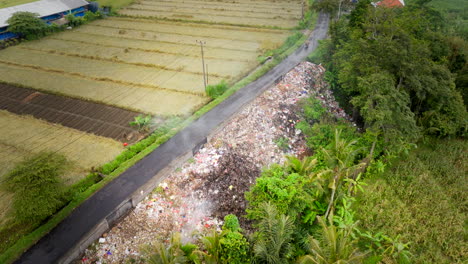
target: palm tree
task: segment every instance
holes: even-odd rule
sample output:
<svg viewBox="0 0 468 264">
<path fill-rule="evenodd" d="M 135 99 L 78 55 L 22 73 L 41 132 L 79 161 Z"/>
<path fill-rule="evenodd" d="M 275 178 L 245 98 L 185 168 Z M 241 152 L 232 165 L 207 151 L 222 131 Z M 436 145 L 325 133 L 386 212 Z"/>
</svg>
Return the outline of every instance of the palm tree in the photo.
<svg viewBox="0 0 468 264">
<path fill-rule="evenodd" d="M 156 264 L 178 264 L 187 263 L 188 260 L 181 248 L 182 244 L 181 241 L 181 237 L 180 233 L 173 233 L 171 236 L 170 243 L 167 247 L 161 242 L 155 242 L 154 245 L 147 245 L 142 248 L 142 251 L 145 259 L 145 263 Z"/>
<path fill-rule="evenodd" d="M 329 149 L 322 149 L 328 168 L 330 169 L 331 177 L 328 187 L 332 190 L 332 192 L 327 209 L 325 216 L 327 219 L 333 207 L 335 199 L 336 190 L 339 189 L 342 183 L 342 180 L 348 177 L 353 174 L 353 172 L 357 170 L 364 165 L 362 164 L 353 165 L 358 150 L 354 146 L 357 140 L 349 141 L 341 138 L 341 130 L 335 130 L 335 139 Z"/>
<path fill-rule="evenodd" d="M 293 172 L 300 174 L 300 175 L 309 176 L 313 175 L 313 170 L 315 167 L 317 163 L 317 159 L 315 159 L 311 156 L 304 157 L 304 158 L 305 159 L 301 160 L 296 157 L 292 156 L 286 156 L 286 163 L 285 165 Z"/>
<path fill-rule="evenodd" d="M 365 255 L 358 252 L 357 248 L 355 246 L 355 241 L 352 236 L 352 231 L 356 224 L 341 229 L 336 227 L 330 217 L 328 226 L 321 217 L 316 217 L 322 229 L 321 237 L 319 240 L 309 235 L 309 248 L 310 254 L 304 256 L 299 259 L 297 263 L 304 264 L 346 264 L 361 263 Z"/>
<path fill-rule="evenodd" d="M 292 219 L 284 215 L 279 215 L 275 206 L 269 203 L 263 203 L 261 207 L 262 212 L 259 224 L 259 229 L 253 250 L 254 250 L 254 254 L 257 260 L 262 263 L 275 264 L 281 264 L 288 263 L 288 259 L 292 254 L 292 247 L 291 243 L 294 230 L 294 225 Z"/>
<path fill-rule="evenodd" d="M 216 264 L 221 263 L 221 244 L 220 242 L 224 235 L 225 235 L 226 231 L 219 232 L 215 229 L 210 230 L 210 235 L 205 236 L 201 238 L 202 242 L 204 245 L 206 251 L 204 252 L 200 252 L 204 260 L 204 263 L 209 264 Z"/>
</svg>

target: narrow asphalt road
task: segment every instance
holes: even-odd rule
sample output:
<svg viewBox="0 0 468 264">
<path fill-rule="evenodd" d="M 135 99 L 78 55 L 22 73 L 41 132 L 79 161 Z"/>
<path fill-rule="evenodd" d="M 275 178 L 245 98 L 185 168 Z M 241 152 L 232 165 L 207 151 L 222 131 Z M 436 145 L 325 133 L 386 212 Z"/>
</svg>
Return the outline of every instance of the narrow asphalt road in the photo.
<svg viewBox="0 0 468 264">
<path fill-rule="evenodd" d="M 183 130 L 126 171 L 87 200 L 77 208 L 63 221 L 21 256 L 15 263 L 23 263 L 46 264 L 55 263 L 79 242 L 85 234 L 106 217 L 119 205 L 138 189 L 146 183 L 173 160 L 194 148 L 196 144 L 208 136 L 212 130 L 234 114 L 244 105 L 252 100 L 269 87 L 279 78 L 305 59 L 318 45 L 318 40 L 326 38 L 329 21 L 328 15 L 320 13 L 316 26 L 309 39 L 310 43 L 308 48 L 302 46 L 278 65 L 256 81 L 241 89 Z"/>
</svg>

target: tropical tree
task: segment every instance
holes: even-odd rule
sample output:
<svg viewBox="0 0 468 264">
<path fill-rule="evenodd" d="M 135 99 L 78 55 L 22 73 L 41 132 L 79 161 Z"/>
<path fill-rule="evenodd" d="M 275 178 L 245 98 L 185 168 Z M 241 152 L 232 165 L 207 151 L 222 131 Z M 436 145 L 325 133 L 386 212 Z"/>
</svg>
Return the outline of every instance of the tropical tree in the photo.
<svg viewBox="0 0 468 264">
<path fill-rule="evenodd" d="M 215 229 L 213 229 L 209 231 L 209 235 L 202 237 L 201 240 L 204 246 L 205 250 L 205 251 L 200 253 L 204 261 L 204 263 L 209 264 L 216 264 L 221 263 L 221 240 L 224 236 L 226 232 L 227 231 L 219 232 Z"/>
<path fill-rule="evenodd" d="M 328 170 L 330 176 L 329 181 L 328 188 L 331 189 L 331 194 L 325 215 L 326 219 L 334 206 L 336 193 L 342 187 L 343 180 L 347 178 L 360 168 L 363 164 L 354 165 L 356 154 L 357 156 L 358 150 L 354 146 L 357 141 L 355 140 L 349 141 L 341 138 L 341 130 L 335 130 L 335 137 L 329 148 L 325 149 L 322 148 L 326 163 L 329 169 Z"/>
<path fill-rule="evenodd" d="M 312 236 L 309 237 L 309 249 L 310 254 L 304 256 L 299 259 L 297 263 L 304 264 L 346 264 L 361 263 L 365 255 L 359 252 L 357 248 L 356 241 L 352 236 L 354 225 L 343 228 L 339 228 L 333 224 L 333 222 L 330 217 L 327 225 L 322 217 L 317 217 L 318 222 L 321 227 L 321 234 L 316 238 Z"/>
<path fill-rule="evenodd" d="M 262 263 L 275 264 L 281 264 L 288 263 L 288 259 L 293 255 L 293 248 L 291 243 L 293 238 L 294 226 L 293 221 L 290 217 L 283 214 L 279 215 L 275 207 L 269 203 L 265 203 L 261 205 L 263 213 L 258 224 L 259 229 L 257 233 L 253 250 L 254 250 L 254 255 L 257 260 Z"/>
<path fill-rule="evenodd" d="M 180 233 L 173 233 L 171 236 L 170 242 L 167 246 L 161 242 L 156 242 L 152 245 L 145 245 L 142 249 L 144 259 L 146 263 L 155 264 L 174 264 L 187 263 L 188 259 L 185 255 L 185 252 L 181 248 L 182 246 Z"/>
<path fill-rule="evenodd" d="M 41 37 L 45 35 L 47 31 L 48 27 L 44 20 L 41 19 L 37 13 L 25 12 L 15 12 L 7 21 L 8 25 L 8 29 L 10 32 L 18 34 L 27 39 L 36 39 Z"/>
</svg>

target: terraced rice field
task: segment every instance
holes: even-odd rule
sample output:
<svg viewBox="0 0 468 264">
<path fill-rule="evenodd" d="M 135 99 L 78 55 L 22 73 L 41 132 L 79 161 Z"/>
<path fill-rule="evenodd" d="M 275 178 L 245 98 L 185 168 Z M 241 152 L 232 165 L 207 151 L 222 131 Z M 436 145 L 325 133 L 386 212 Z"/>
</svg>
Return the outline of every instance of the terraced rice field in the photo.
<svg viewBox="0 0 468 264">
<path fill-rule="evenodd" d="M 203 84 L 203 73 L 200 47 L 196 40 L 205 41 L 204 52 L 209 84 L 216 84 L 223 80 L 231 81 L 239 79 L 258 65 L 256 58 L 266 50 L 279 47 L 291 32 L 286 30 L 193 23 L 123 17 L 110 17 L 77 28 L 71 31 L 63 32 L 38 41 L 32 41 L 0 51 L 0 81 L 16 84 L 47 92 L 98 102 L 140 112 L 164 116 L 189 114 L 210 100 L 206 95 Z"/>
<path fill-rule="evenodd" d="M 143 0 L 134 2 L 134 4 L 120 11 L 121 14 L 129 16 L 162 18 L 176 20 L 190 20 L 203 21 L 221 24 L 234 24 L 238 25 L 270 27 L 291 28 L 295 27 L 302 14 L 302 10 L 301 1 L 295 0 L 280 0 L 264 1 L 244 0 L 222 1 L 187 0 L 181 1 L 159 0 Z"/>
</svg>

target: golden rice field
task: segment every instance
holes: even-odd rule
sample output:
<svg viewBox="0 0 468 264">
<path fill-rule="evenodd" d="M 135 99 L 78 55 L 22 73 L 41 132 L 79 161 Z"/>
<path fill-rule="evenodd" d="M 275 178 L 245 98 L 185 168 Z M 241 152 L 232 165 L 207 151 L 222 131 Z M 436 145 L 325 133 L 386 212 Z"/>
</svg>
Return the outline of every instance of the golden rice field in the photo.
<svg viewBox="0 0 468 264">
<path fill-rule="evenodd" d="M 64 155 L 73 163 L 75 167 L 73 171 L 78 174 L 82 174 L 88 171 L 92 166 L 96 167 L 110 161 L 122 151 L 123 147 L 121 143 L 107 138 L 81 132 L 76 130 L 29 117 L 16 115 L 0 109 L 0 179 L 19 162 L 25 158 L 43 151 L 48 151 L 57 152 Z M 78 180 L 74 177 L 66 180 Z"/>
<path fill-rule="evenodd" d="M 275 23 L 289 20 L 297 24 L 300 14 L 300 2 L 250 1 L 244 0 L 231 2 L 187 1 L 139 1 L 120 11 L 125 17 L 111 17 L 93 22 L 65 32 L 58 33 L 37 41 L 28 42 L 0 51 L 0 81 L 24 86 L 44 91 L 116 106 L 136 111 L 165 116 L 190 114 L 209 101 L 203 83 L 203 72 L 200 46 L 197 41 L 204 41 L 204 54 L 209 84 L 216 84 L 223 80 L 234 81 L 243 77 L 258 65 L 257 58 L 267 50 L 279 47 L 292 32 L 288 30 L 265 28 L 262 23 L 256 23 L 254 19 L 269 20 Z M 136 18 L 126 12 L 143 7 L 155 8 L 170 8 L 199 15 L 216 9 L 219 16 L 227 18 L 236 17 L 250 27 L 224 24 L 240 24 L 232 22 L 204 20 L 212 23 L 204 23 L 155 19 L 151 17 Z"/>
<path fill-rule="evenodd" d="M 67 169 L 66 175 L 62 175 L 65 184 L 69 185 L 74 183 L 86 175 L 91 167 L 97 167 L 113 159 L 123 150 L 123 146 L 118 142 L 110 139 L 89 134 L 58 125 L 48 123 L 31 117 L 14 115 L 6 111 L 0 110 L 0 182 L 2 182 L 7 173 L 17 164 L 23 160 L 37 153 L 44 151 L 56 152 L 64 155 L 72 163 Z M 11 194 L 0 189 L 0 224 L 7 220 L 5 217 L 9 211 L 11 204 L 6 201 L 11 201 Z"/>
<path fill-rule="evenodd" d="M 301 1 L 295 0 L 278 0 L 264 1 L 244 0 L 222 1 L 209 0 L 181 1 L 157 0 L 138 0 L 126 8 L 122 9 L 119 13 L 125 15 L 135 17 L 147 17 L 162 18 L 176 20 L 187 20 L 204 21 L 222 24 L 233 24 L 237 25 L 271 27 L 288 28 L 292 28 L 296 26 L 298 21 L 301 17 L 302 12 Z"/>
</svg>

